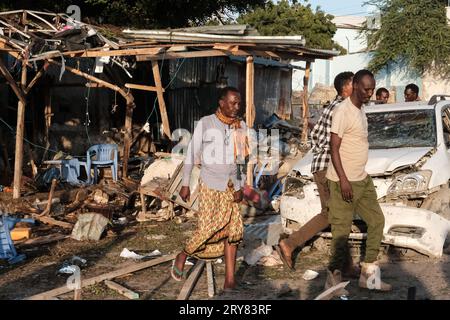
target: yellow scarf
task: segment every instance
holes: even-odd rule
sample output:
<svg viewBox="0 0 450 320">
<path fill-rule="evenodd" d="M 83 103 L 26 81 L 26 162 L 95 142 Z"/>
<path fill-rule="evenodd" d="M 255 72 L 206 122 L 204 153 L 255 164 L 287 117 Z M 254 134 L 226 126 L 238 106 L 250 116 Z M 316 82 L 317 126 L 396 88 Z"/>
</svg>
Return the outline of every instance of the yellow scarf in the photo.
<svg viewBox="0 0 450 320">
<path fill-rule="evenodd" d="M 233 133 L 234 149 L 234 154 L 235 160 L 239 158 L 241 160 L 246 158 L 250 154 L 249 149 L 248 137 L 247 134 L 242 134 L 242 130 L 236 130 L 241 128 L 241 118 L 231 118 L 225 115 L 221 111 L 219 107 L 215 114 L 220 121 L 234 129 Z"/>
</svg>

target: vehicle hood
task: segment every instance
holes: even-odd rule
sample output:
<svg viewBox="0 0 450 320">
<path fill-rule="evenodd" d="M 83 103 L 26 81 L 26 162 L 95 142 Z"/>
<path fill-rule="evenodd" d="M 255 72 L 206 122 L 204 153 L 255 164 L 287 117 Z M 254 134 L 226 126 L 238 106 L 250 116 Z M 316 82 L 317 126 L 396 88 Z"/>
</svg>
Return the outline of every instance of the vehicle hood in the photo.
<svg viewBox="0 0 450 320">
<path fill-rule="evenodd" d="M 371 175 L 389 175 L 399 169 L 415 164 L 426 154 L 434 148 L 431 147 L 416 147 L 412 148 L 379 149 L 373 149 L 369 150 L 368 162 L 366 166 L 366 171 Z M 312 155 L 311 150 L 298 162 L 294 165 L 293 170 L 298 172 L 304 176 L 312 177 L 311 169 Z"/>
</svg>

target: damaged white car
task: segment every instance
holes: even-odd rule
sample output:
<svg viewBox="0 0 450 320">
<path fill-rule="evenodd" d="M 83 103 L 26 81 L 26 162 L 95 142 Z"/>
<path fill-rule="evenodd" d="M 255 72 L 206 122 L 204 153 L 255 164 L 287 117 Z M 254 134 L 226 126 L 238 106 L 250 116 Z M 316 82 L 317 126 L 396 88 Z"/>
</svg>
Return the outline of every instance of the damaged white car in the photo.
<svg viewBox="0 0 450 320">
<path fill-rule="evenodd" d="M 383 243 L 400 247 L 413 249 L 428 256 L 441 257 L 445 241 L 450 228 L 450 101 L 440 101 L 433 104 L 421 102 L 369 106 L 365 108 L 368 120 L 369 142 L 369 159 L 365 170 L 372 176 L 377 191 L 378 199 L 385 216 Z M 321 209 L 317 187 L 312 178 L 311 169 L 312 155 L 310 151 L 296 164 L 284 183 L 283 195 L 280 200 L 280 210 L 283 226 L 288 234 L 314 217 Z M 350 239 L 364 240 L 366 233 L 352 231 Z M 355 222 L 359 219 L 356 211 Z"/>
</svg>

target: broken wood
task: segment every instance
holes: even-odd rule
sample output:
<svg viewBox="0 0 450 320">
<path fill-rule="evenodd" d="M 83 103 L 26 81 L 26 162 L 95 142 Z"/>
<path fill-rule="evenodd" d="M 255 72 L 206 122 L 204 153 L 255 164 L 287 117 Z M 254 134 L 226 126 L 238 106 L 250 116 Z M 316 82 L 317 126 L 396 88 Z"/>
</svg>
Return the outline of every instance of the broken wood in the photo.
<svg viewBox="0 0 450 320">
<path fill-rule="evenodd" d="M 107 287 L 118 292 L 118 293 L 123 295 L 128 298 L 133 300 L 138 299 L 139 299 L 139 294 L 115 282 L 109 280 L 105 280 L 104 282 Z"/>
<path fill-rule="evenodd" d="M 62 240 L 66 239 L 70 237 L 69 235 L 57 234 L 50 234 L 52 235 L 43 236 L 31 239 L 26 240 L 26 241 L 18 243 L 15 247 L 33 246 L 38 245 L 42 245 Z"/>
<path fill-rule="evenodd" d="M 97 276 L 87 279 L 82 282 L 82 287 L 90 286 L 103 281 L 113 279 L 122 275 L 134 272 L 154 266 L 169 261 L 173 260 L 176 256 L 176 254 L 171 254 L 166 256 L 158 258 L 148 261 L 140 263 L 134 263 L 130 265 L 120 269 Z M 71 291 L 65 284 L 64 286 L 48 291 L 28 297 L 26 300 L 43 300 L 67 293 Z"/>
<path fill-rule="evenodd" d="M 0 60 L 0 71 L 7 81 L 16 95 L 20 102 L 21 101 L 24 105 L 26 100 L 25 95 L 21 88 L 19 87 L 14 79 L 1 59 Z"/>
<path fill-rule="evenodd" d="M 46 71 L 47 70 L 49 65 L 47 61 L 46 61 L 44 65 L 30 82 L 28 85 L 24 90 L 25 95 L 27 95 L 33 87 Z"/>
<path fill-rule="evenodd" d="M 25 116 L 25 110 L 26 102 L 24 97 L 22 101 L 19 97 L 17 116 L 16 138 L 15 149 L 14 177 L 13 186 L 13 198 L 15 199 L 20 198 L 20 192 L 22 175 L 23 155 L 24 124 Z M 21 84 L 22 88 L 24 88 L 26 84 L 27 80 L 27 66 L 26 61 L 22 61 Z"/>
<path fill-rule="evenodd" d="M 73 225 L 71 223 L 60 221 L 50 217 L 46 216 L 41 216 L 37 214 L 32 214 L 33 218 L 42 222 L 46 224 L 54 225 L 67 229 L 72 229 L 73 227 Z"/>
<path fill-rule="evenodd" d="M 57 180 L 56 179 L 52 179 L 52 182 L 49 194 L 48 199 L 47 205 L 45 209 L 39 216 L 45 216 L 49 214 L 51 210 L 52 201 L 54 193 L 55 188 L 57 183 Z"/>
<path fill-rule="evenodd" d="M 194 266 L 192 271 L 187 279 L 184 284 L 177 298 L 177 300 L 186 300 L 188 299 L 198 280 L 205 266 L 205 261 L 201 260 L 199 260 Z"/>
<path fill-rule="evenodd" d="M 152 61 L 152 67 L 153 75 L 155 83 L 157 90 L 157 97 L 163 126 L 163 130 L 167 138 L 171 139 L 171 132 L 165 103 L 163 93 L 163 88 L 159 69 L 158 62 L 156 61 Z"/>
<path fill-rule="evenodd" d="M 80 208 L 81 208 L 88 196 L 88 194 L 87 190 L 83 189 L 80 189 L 77 193 L 75 197 L 75 199 L 70 205 L 66 206 L 65 211 L 66 215 L 68 213 L 70 213 Z"/>
<path fill-rule="evenodd" d="M 343 290 L 344 292 L 347 290 L 343 289 L 351 282 L 349 281 L 345 282 L 341 282 L 338 284 L 326 290 L 316 297 L 314 300 L 330 300 L 336 296 L 344 295 L 343 294 Z"/>
<path fill-rule="evenodd" d="M 127 88 L 140 90 L 149 91 L 157 92 L 157 87 L 153 86 L 142 85 L 136 84 L 126 83 L 125 86 Z M 166 90 L 162 89 L 163 92 L 166 92 L 164 91 Z"/>
<path fill-rule="evenodd" d="M 208 295 L 210 298 L 214 297 L 215 293 L 215 286 L 214 271 L 213 266 L 211 261 L 210 261 L 206 262 L 207 279 L 208 291 Z"/>
</svg>

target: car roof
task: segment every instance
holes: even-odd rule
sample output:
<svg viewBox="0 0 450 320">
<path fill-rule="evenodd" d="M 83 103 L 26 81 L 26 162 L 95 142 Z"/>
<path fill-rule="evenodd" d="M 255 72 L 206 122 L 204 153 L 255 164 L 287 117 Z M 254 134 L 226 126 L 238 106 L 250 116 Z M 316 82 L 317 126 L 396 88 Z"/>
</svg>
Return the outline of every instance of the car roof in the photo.
<svg viewBox="0 0 450 320">
<path fill-rule="evenodd" d="M 436 105 L 437 104 L 429 105 L 427 101 L 418 101 L 416 102 L 405 102 L 390 104 L 381 104 L 366 106 L 364 109 L 366 113 L 386 112 L 393 111 L 417 110 L 427 110 L 434 109 Z"/>
</svg>

